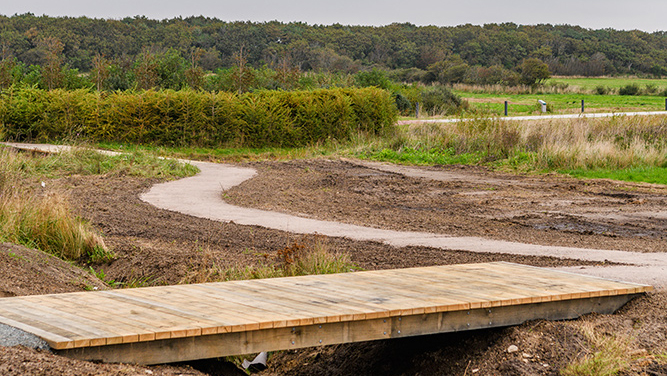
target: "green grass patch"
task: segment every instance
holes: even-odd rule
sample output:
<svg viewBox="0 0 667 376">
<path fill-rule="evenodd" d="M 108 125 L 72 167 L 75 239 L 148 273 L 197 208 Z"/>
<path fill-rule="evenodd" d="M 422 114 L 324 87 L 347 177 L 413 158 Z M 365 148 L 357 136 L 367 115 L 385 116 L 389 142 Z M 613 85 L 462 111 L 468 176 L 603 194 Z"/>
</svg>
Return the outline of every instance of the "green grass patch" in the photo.
<svg viewBox="0 0 667 376">
<path fill-rule="evenodd" d="M 52 154 L 36 154 L 30 156 L 26 153 L 19 153 L 20 159 L 17 171 L 26 177 L 33 177 L 54 178 L 71 175 L 120 174 L 150 178 L 160 177 L 165 178 L 177 178 L 191 176 L 197 173 L 198 169 L 194 166 L 171 159 L 162 157 L 148 149 L 136 149 L 120 155 L 112 156 L 102 154 L 85 146 L 78 146 L 69 151 Z"/>
<path fill-rule="evenodd" d="M 643 182 L 667 185 L 667 167 L 633 167 L 631 168 L 621 169 L 617 170 L 605 169 L 585 170 L 581 169 L 573 170 L 563 170 L 558 172 L 564 173 L 577 178 L 600 179 L 608 179 L 633 182 Z"/>
<path fill-rule="evenodd" d="M 546 85 L 565 84 L 578 87 L 582 89 L 593 90 L 597 87 L 600 86 L 617 89 L 621 88 L 625 86 L 634 84 L 643 87 L 648 85 L 652 85 L 661 90 L 667 89 L 667 79 L 633 78 L 635 77 L 578 77 L 574 78 L 566 77 L 556 77 L 549 79 L 546 83 Z"/>
<path fill-rule="evenodd" d="M 544 100 L 547 104 L 549 113 L 558 114 L 581 113 L 581 100 L 585 101 L 585 112 L 618 112 L 641 111 L 661 111 L 665 109 L 665 98 L 656 96 L 634 96 L 582 94 L 499 94 L 485 93 L 474 93 L 457 91 L 454 93 L 469 101 L 471 111 L 479 113 L 500 116 L 504 114 L 504 102 L 508 101 L 508 116 L 537 115 L 541 113 L 540 106 L 537 100 Z"/>
<path fill-rule="evenodd" d="M 475 164 L 480 163 L 483 159 L 482 153 L 467 153 L 457 154 L 455 149 L 450 148 L 446 149 L 426 149 L 426 150 L 411 148 L 403 148 L 396 150 L 386 148 L 378 151 L 368 151 L 359 153 L 354 156 L 362 159 L 366 159 L 404 164 L 423 165 L 440 165 L 463 164 Z"/>
<path fill-rule="evenodd" d="M 311 157 L 317 155 L 323 155 L 329 153 L 330 147 L 317 145 L 308 147 L 292 148 L 280 148 L 276 147 L 258 148 L 216 148 L 194 147 L 172 147 L 160 146 L 127 144 L 125 143 L 104 142 L 96 144 L 98 148 L 113 151 L 135 153 L 145 153 L 151 155 L 158 155 L 170 158 L 176 158 L 190 160 L 218 161 L 233 162 L 264 160 L 282 160 Z"/>
</svg>

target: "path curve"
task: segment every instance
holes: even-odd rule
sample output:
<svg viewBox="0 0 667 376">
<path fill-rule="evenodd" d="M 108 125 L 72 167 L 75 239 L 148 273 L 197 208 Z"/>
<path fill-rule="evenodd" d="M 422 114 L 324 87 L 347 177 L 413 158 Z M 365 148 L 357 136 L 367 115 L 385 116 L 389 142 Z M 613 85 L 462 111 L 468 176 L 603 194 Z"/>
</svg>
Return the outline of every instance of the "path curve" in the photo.
<svg viewBox="0 0 667 376">
<path fill-rule="evenodd" d="M 223 191 L 254 177 L 257 173 L 254 169 L 210 162 L 187 161 L 201 170 L 195 176 L 153 185 L 146 193 L 140 195 L 141 200 L 162 209 L 217 221 L 232 222 L 243 225 L 252 225 L 301 234 L 317 234 L 347 238 L 363 241 L 378 241 L 395 247 L 424 246 L 448 250 L 460 250 L 476 252 L 558 257 L 600 262 L 611 262 L 629 264 L 621 266 L 599 267 L 593 266 L 556 268 L 578 273 L 631 282 L 650 284 L 658 288 L 667 288 L 667 253 L 646 253 L 554 246 L 547 246 L 470 237 L 460 237 L 443 234 L 388 230 L 300 217 L 287 214 L 256 209 L 239 207 L 226 203 L 222 198 Z M 56 152 L 68 147 L 50 145 L 3 143 L 9 146 L 25 149 Z M 402 167 L 401 172 L 407 175 L 418 174 L 417 169 Z"/>
<path fill-rule="evenodd" d="M 476 237 L 459 237 L 442 234 L 388 230 L 307 218 L 281 213 L 235 206 L 227 203 L 222 199 L 222 192 L 257 175 L 255 169 L 205 162 L 190 162 L 202 171 L 198 174 L 191 177 L 155 185 L 147 192 L 140 196 L 142 200 L 159 208 L 217 221 L 232 222 L 244 225 L 253 225 L 300 234 L 317 234 L 341 237 L 364 241 L 376 241 L 397 247 L 414 246 L 425 246 L 448 250 L 461 250 L 477 252 L 559 257 L 599 262 L 611 262 L 629 264 L 628 266 L 559 268 L 579 273 L 632 282 L 652 284 L 657 287 L 667 287 L 667 253 L 646 253 L 553 246 L 547 246 L 487 239 Z"/>
</svg>

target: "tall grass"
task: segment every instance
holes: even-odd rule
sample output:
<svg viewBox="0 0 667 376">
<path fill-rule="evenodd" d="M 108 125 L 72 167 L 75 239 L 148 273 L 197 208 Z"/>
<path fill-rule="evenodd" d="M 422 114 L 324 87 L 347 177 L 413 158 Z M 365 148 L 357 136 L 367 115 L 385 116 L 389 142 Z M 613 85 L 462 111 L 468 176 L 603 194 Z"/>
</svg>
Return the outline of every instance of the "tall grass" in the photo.
<svg viewBox="0 0 667 376">
<path fill-rule="evenodd" d="M 0 147 L 0 241 L 16 243 L 47 252 L 67 260 L 87 262 L 96 262 L 111 258 L 112 254 L 105 245 L 101 236 L 84 220 L 75 216 L 71 211 L 64 192 L 51 189 L 49 179 L 74 174 L 84 175 L 113 173 L 149 177 L 168 177 L 193 175 L 198 171 L 196 167 L 168 159 L 161 159 L 149 153 L 137 152 L 114 156 L 108 156 L 83 148 L 78 148 L 51 155 L 45 155 L 17 152 L 10 148 Z"/>
<path fill-rule="evenodd" d="M 72 214 L 63 194 L 55 193 L 44 193 L 41 184 L 25 185 L 23 171 L 30 165 L 25 159 L 16 153 L 4 148 L 0 148 L 0 241 L 19 244 L 32 248 L 36 248 L 66 260 L 79 261 L 100 261 L 111 256 L 100 235 L 86 222 Z"/>
<path fill-rule="evenodd" d="M 539 121 L 510 121 L 482 118 L 454 123 L 421 123 L 402 126 L 393 139 L 388 139 L 381 143 L 362 145 L 357 149 L 357 154 L 379 159 L 387 155 L 397 159 L 404 154 L 414 154 L 417 150 L 423 155 L 438 152 L 449 157 L 456 156 L 466 156 L 473 162 L 491 162 L 533 169 L 568 170 L 620 169 L 642 167 L 667 167 L 667 119 L 663 117 L 638 116 L 591 119 L 555 119 Z"/>
<path fill-rule="evenodd" d="M 205 251 L 202 263 L 206 265 L 206 267 L 194 266 L 181 281 L 181 283 L 197 283 L 272 278 L 307 275 L 341 273 L 360 270 L 356 265 L 352 263 L 349 254 L 333 252 L 329 248 L 326 242 L 321 237 L 316 237 L 304 242 L 295 242 L 291 245 L 281 249 L 270 255 L 266 254 L 256 255 L 260 260 L 253 265 L 240 265 L 224 266 L 216 264 L 211 251 Z"/>
</svg>

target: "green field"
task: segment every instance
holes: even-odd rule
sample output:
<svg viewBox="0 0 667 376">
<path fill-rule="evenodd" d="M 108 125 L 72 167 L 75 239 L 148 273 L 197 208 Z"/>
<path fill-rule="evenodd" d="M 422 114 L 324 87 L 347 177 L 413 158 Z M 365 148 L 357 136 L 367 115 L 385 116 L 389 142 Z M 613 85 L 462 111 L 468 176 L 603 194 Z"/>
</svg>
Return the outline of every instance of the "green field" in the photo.
<svg viewBox="0 0 667 376">
<path fill-rule="evenodd" d="M 571 87 L 576 87 L 587 90 L 593 90 L 599 86 L 603 86 L 616 89 L 623 87 L 627 85 L 635 84 L 643 88 L 649 85 L 653 85 L 661 91 L 667 88 L 667 79 L 650 79 L 627 77 L 587 77 L 581 78 L 559 77 L 554 77 L 546 82 L 547 85 L 560 84 L 567 84 Z"/>
<path fill-rule="evenodd" d="M 504 111 L 504 102 L 508 101 L 509 106 L 508 115 L 536 115 L 540 113 L 540 106 L 537 100 L 544 100 L 548 105 L 548 112 L 556 114 L 581 113 L 581 101 L 585 100 L 585 112 L 617 112 L 640 111 L 660 111 L 665 110 L 665 98 L 657 96 L 632 96 L 610 95 L 578 94 L 507 94 L 475 93 L 454 91 L 469 103 L 470 109 L 477 113 L 493 115 L 502 115 Z"/>
</svg>

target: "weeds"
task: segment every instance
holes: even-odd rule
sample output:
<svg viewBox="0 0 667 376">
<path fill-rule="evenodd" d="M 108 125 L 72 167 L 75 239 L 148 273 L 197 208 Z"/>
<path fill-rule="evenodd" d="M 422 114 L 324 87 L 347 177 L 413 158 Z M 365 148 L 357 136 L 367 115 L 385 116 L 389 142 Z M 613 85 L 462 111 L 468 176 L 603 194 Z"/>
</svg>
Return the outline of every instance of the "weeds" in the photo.
<svg viewBox="0 0 667 376">
<path fill-rule="evenodd" d="M 582 376 L 586 375 L 607 376 L 617 375 L 622 372 L 627 371 L 634 365 L 655 362 L 663 363 L 665 359 L 664 355 L 651 355 L 644 350 L 637 350 L 633 348 L 633 342 L 631 337 L 619 335 L 610 335 L 599 333 L 591 322 L 585 321 L 579 326 L 588 343 L 582 344 L 586 351 L 584 355 L 570 364 L 561 371 L 561 374 L 565 376 Z"/>
<path fill-rule="evenodd" d="M 30 160 L 7 149 L 0 149 L 0 240 L 14 243 L 41 250 L 67 260 L 81 260 L 88 261 L 92 259 L 100 260 L 112 257 L 99 234 L 86 222 L 73 216 L 64 195 L 56 192 L 45 192 L 45 184 L 26 184 L 24 172 L 32 170 Z"/>
<path fill-rule="evenodd" d="M 238 280 L 260 279 L 319 274 L 332 274 L 360 270 L 357 266 L 352 263 L 347 253 L 335 253 L 330 251 L 324 239 L 317 237 L 307 242 L 296 242 L 291 245 L 281 249 L 272 254 L 257 254 L 258 260 L 255 265 L 237 265 L 229 267 L 224 267 L 216 264 L 210 251 L 205 251 L 202 262 L 206 267 L 194 266 L 188 274 L 181 280 L 182 284 Z"/>
</svg>

